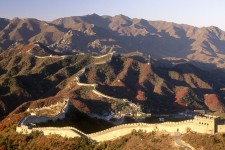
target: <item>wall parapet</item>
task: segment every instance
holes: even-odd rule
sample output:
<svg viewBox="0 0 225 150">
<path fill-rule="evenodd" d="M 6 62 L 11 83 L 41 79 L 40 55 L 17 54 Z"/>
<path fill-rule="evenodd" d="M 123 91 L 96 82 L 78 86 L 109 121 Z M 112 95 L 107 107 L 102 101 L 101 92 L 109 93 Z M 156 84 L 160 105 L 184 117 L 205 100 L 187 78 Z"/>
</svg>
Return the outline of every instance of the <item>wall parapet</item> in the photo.
<svg viewBox="0 0 225 150">
<path fill-rule="evenodd" d="M 94 133 L 86 134 L 79 130 L 73 127 L 68 126 L 64 127 L 30 127 L 26 125 L 18 126 L 17 128 L 17 132 L 22 132 L 20 133 L 28 134 L 32 132 L 33 131 L 40 131 L 44 133 L 44 135 L 53 134 L 58 134 L 62 136 L 73 137 L 85 137 L 93 140 L 100 141 L 110 140 L 114 138 L 128 134 L 132 132 L 132 130 L 143 130 L 147 132 L 158 131 L 165 131 L 169 133 L 175 132 L 179 131 L 179 132 L 183 133 L 187 132 L 187 129 L 191 129 L 191 130 L 196 132 L 203 133 L 214 134 L 214 126 L 210 126 L 198 125 L 195 124 L 195 120 L 193 119 L 194 120 L 189 120 L 178 122 L 168 122 L 152 124 L 146 123 L 134 123 L 124 124 L 116 126 L 97 132 Z M 219 131 L 221 131 L 225 132 L 225 130 L 221 128 L 225 126 L 223 125 L 224 126 L 219 126 Z"/>
<path fill-rule="evenodd" d="M 65 118 L 65 115 L 68 110 L 69 106 L 69 101 L 68 99 L 64 101 L 65 105 L 57 115 L 53 117 L 41 116 L 30 115 L 25 117 L 19 121 L 18 126 L 19 127 L 21 127 L 23 125 L 27 125 L 37 123 L 49 121 L 49 120 L 56 121 L 56 120 Z"/>
<path fill-rule="evenodd" d="M 195 118 L 191 120 L 182 121 L 178 122 L 167 122 L 155 124 L 143 123 L 134 123 L 124 124 L 116 126 L 97 132 L 89 134 L 86 134 L 79 130 L 73 127 L 33 127 L 31 124 L 44 121 L 61 119 L 65 118 L 65 113 L 67 112 L 69 105 L 69 101 L 67 100 L 65 107 L 61 110 L 59 114 L 53 117 L 39 116 L 33 116 L 31 115 L 24 118 L 19 121 L 16 131 L 24 134 L 28 134 L 34 131 L 39 131 L 44 132 L 45 135 L 52 134 L 58 134 L 62 136 L 75 137 L 81 137 L 81 136 L 89 138 L 98 141 L 110 140 L 114 137 L 118 137 L 131 132 L 131 130 L 135 130 L 142 129 L 146 130 L 149 132 L 156 130 L 171 132 L 177 132 L 180 128 L 180 132 L 185 132 L 185 128 L 190 128 L 194 131 L 202 133 L 210 133 L 215 134 L 215 125 L 216 127 L 215 121 L 218 117 L 206 115 L 207 116 L 195 116 Z M 109 96 L 104 94 L 100 92 L 96 89 L 97 84 L 80 83 L 80 77 L 84 74 L 86 69 L 92 67 L 93 65 L 97 65 L 107 63 L 107 61 L 103 61 L 88 65 L 79 71 L 75 77 L 77 85 L 84 86 L 88 86 L 93 87 L 93 93 L 106 98 L 114 100 L 122 100 L 127 103 L 129 101 L 125 99 L 121 99 Z M 102 58 L 110 55 L 109 62 L 112 59 L 113 53 L 112 53 L 101 56 L 95 57 L 92 58 Z M 203 126 L 203 124 L 195 124 L 200 121 L 201 122 L 207 122 L 211 126 Z M 222 126 L 219 126 L 222 132 Z"/>
</svg>

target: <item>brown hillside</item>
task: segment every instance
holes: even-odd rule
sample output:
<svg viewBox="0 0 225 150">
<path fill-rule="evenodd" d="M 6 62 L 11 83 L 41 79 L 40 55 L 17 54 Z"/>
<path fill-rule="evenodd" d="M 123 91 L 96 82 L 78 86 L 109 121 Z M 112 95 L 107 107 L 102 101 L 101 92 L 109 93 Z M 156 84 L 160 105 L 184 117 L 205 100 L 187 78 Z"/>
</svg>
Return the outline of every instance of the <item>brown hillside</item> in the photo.
<svg viewBox="0 0 225 150">
<path fill-rule="evenodd" d="M 223 105 L 216 94 L 207 94 L 205 95 L 204 96 L 205 100 L 204 101 L 206 105 L 207 105 L 209 109 L 213 111 L 224 112 L 224 103 Z"/>
<path fill-rule="evenodd" d="M 216 91 L 210 86 L 211 82 L 211 75 L 189 64 L 182 64 L 176 65 L 171 68 L 159 68 L 151 64 L 152 65 L 145 64 L 130 58 L 123 57 L 119 57 L 115 56 L 109 64 L 105 64 L 94 66 L 87 70 L 81 78 L 81 82 L 88 83 L 96 83 L 99 85 L 97 89 L 106 94 L 109 95 L 120 98 L 127 98 L 131 100 L 136 102 L 141 101 L 148 104 L 150 108 L 156 109 L 159 107 L 162 109 L 172 107 L 174 102 L 182 106 L 201 109 L 206 107 L 204 103 L 204 94 L 211 93 L 216 93 Z M 150 106 L 148 102 L 152 102 Z M 215 79 L 213 82 L 217 82 Z"/>
<path fill-rule="evenodd" d="M 23 103 L 29 101 L 34 101 L 26 108 L 37 108 L 50 105 L 62 100 L 69 98 L 75 108 L 80 111 L 86 113 L 92 113 L 100 115 L 113 111 L 115 106 L 115 102 L 107 98 L 97 96 L 93 91 L 93 87 L 86 87 L 78 86 L 75 79 L 78 72 L 84 67 L 94 62 L 101 62 L 109 59 L 108 56 L 101 58 L 96 58 L 89 55 L 64 55 L 62 58 L 63 53 L 59 53 L 46 47 L 40 43 L 35 43 L 25 44 L 17 43 L 8 50 L 0 54 L 0 83 L 1 117 L 7 114 Z M 119 98 L 127 99 L 135 103 L 140 104 L 144 111 L 156 113 L 163 112 L 174 112 L 185 107 L 192 109 L 198 109 L 207 108 L 208 103 L 204 103 L 204 94 L 215 94 L 223 97 L 224 91 L 223 92 L 224 84 L 220 81 L 225 78 L 220 74 L 213 73 L 202 70 L 189 63 L 179 63 L 163 66 L 161 60 L 151 59 L 151 63 L 147 64 L 145 58 L 140 55 L 138 57 L 132 56 L 122 56 L 116 53 L 109 63 L 94 65 L 85 71 L 84 75 L 80 77 L 80 82 L 87 83 L 98 83 L 97 90 L 107 95 Z M 222 101 L 217 106 L 223 108 Z M 32 51 L 34 49 L 37 51 Z"/>
<path fill-rule="evenodd" d="M 1 49 L 5 50 L 16 42 L 22 42 L 26 43 L 38 41 L 54 49 L 67 52 L 76 52 L 81 51 L 95 54 L 106 53 L 112 51 L 123 52 L 134 52 L 138 51 L 147 54 L 151 54 L 152 57 L 159 58 L 171 57 L 180 58 L 184 58 L 198 62 L 194 64 L 203 68 L 204 69 L 213 69 L 209 67 L 206 68 L 210 63 L 220 68 L 225 68 L 224 62 L 225 54 L 224 50 L 225 44 L 225 32 L 216 27 L 211 26 L 209 27 L 198 28 L 193 26 L 161 21 L 151 21 L 135 18 L 133 19 L 123 15 L 109 16 L 100 16 L 94 13 L 93 15 L 79 16 L 60 18 L 53 21 L 51 23 L 34 19 L 25 19 L 15 18 L 11 20 L 1 19 L 0 34 L 0 39 Z"/>
</svg>

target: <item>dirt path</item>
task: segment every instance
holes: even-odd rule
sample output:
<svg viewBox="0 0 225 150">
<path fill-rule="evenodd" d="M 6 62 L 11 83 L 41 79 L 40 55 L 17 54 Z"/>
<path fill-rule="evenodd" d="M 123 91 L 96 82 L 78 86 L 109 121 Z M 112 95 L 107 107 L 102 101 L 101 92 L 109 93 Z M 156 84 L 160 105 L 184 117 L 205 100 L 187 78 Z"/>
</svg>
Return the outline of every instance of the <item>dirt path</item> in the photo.
<svg viewBox="0 0 225 150">
<path fill-rule="evenodd" d="M 175 145 L 178 147 L 180 147 L 184 149 L 185 150 L 195 150 L 195 148 L 194 148 L 180 138 L 180 133 L 179 132 L 175 132 L 173 136 L 174 136 Z"/>
</svg>

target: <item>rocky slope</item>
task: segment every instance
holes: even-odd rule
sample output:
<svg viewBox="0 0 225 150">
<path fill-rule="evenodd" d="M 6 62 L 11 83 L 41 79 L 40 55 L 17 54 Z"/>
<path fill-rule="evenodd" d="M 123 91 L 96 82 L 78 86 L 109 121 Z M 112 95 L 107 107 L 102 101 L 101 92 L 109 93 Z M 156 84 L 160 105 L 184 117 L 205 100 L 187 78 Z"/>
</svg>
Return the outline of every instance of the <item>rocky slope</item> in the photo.
<svg viewBox="0 0 225 150">
<path fill-rule="evenodd" d="M 50 105 L 67 98 L 69 98 L 75 109 L 88 114 L 95 114 L 102 116 L 118 111 L 119 106 L 125 109 L 129 109 L 122 99 L 127 99 L 133 104 L 140 105 L 143 112 L 163 113 L 170 112 L 175 112 L 183 108 L 198 109 L 203 109 L 208 108 L 214 111 L 224 111 L 223 103 L 224 91 L 224 77 L 217 72 L 204 71 L 187 62 L 174 64 L 164 65 L 164 60 L 158 59 L 151 59 L 149 65 L 147 60 L 142 56 L 114 54 L 110 62 L 106 63 L 109 59 L 107 55 L 103 57 L 93 57 L 87 54 L 75 54 L 67 55 L 52 50 L 40 43 L 34 43 L 24 44 L 18 43 L 0 54 L 0 108 L 1 112 L 0 116 L 4 116 L 18 107 L 13 113 L 23 112 L 28 108 L 32 109 Z M 100 96 L 93 92 L 93 86 L 80 86 L 77 82 L 76 78 L 81 70 L 91 64 L 80 77 L 80 82 L 89 84 L 92 83 L 99 85 L 95 89 L 105 94 L 117 98 L 121 98 L 115 102 L 109 98 Z M 92 65 L 97 63 L 99 65 Z"/>
<path fill-rule="evenodd" d="M 100 16 L 96 14 L 91 15 L 60 18 L 50 22 L 41 21 L 36 19 L 23 19 L 15 18 L 11 20 L 5 19 L 1 19 L 0 32 L 0 47 L 5 50 L 12 44 L 18 41 L 26 43 L 30 42 L 39 41 L 50 47 L 59 51 L 76 52 L 78 51 L 94 53 L 106 53 L 113 50 L 119 52 L 130 52 L 139 51 L 157 58 L 161 58 L 170 57 L 167 59 L 176 58 L 184 58 L 189 60 L 196 61 L 194 64 L 203 68 L 209 64 L 213 64 L 221 69 L 225 67 L 224 57 L 225 58 L 224 52 L 225 42 L 225 32 L 216 27 L 206 27 L 198 28 L 193 26 L 160 21 L 151 21 L 135 18 L 133 19 L 123 15 L 112 16 Z"/>
<path fill-rule="evenodd" d="M 17 44 L 12 48 L 7 50 L 0 54 L 0 71 L 1 69 L 0 78 L 0 85 L 1 117 L 4 113 L 8 113 L 17 107 L 24 102 L 31 100 L 35 100 L 49 97 L 54 96 L 61 88 L 57 86 L 63 81 L 65 82 L 68 79 L 83 67 L 91 62 L 91 59 L 89 55 L 68 55 L 64 57 L 49 49 L 41 44 L 33 43 L 25 45 L 21 44 Z"/>
<path fill-rule="evenodd" d="M 211 110 L 216 111 L 220 110 L 223 111 L 223 105 L 217 96 L 213 99 L 207 97 L 215 97 L 215 95 L 220 95 L 222 98 L 224 93 L 223 90 L 224 84 L 221 82 L 223 79 L 216 78 L 209 72 L 204 71 L 200 69 L 189 63 L 184 63 L 173 65 L 169 67 L 163 67 L 157 64 L 161 63 L 160 60 L 151 60 L 151 64 L 144 63 L 128 57 L 114 56 L 111 62 L 107 64 L 100 65 L 89 68 L 81 78 L 81 81 L 87 83 L 97 83 L 99 86 L 96 88 L 100 91 L 109 95 L 120 98 L 127 98 L 137 103 L 142 104 L 144 109 L 149 110 L 152 112 L 172 112 L 177 106 L 182 107 L 180 106 L 191 108 L 203 109 L 209 107 Z M 210 100 L 214 101 L 215 105 L 212 104 L 212 102 L 206 102 Z"/>
</svg>

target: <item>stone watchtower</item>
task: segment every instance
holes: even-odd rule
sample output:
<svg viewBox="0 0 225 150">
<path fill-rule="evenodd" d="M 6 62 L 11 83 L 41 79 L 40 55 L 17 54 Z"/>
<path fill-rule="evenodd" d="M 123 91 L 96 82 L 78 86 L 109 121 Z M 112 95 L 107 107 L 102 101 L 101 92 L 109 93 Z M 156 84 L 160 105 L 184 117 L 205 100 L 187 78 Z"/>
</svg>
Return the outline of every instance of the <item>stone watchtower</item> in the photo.
<svg viewBox="0 0 225 150">
<path fill-rule="evenodd" d="M 203 133 L 214 134 L 217 132 L 217 125 L 219 121 L 220 118 L 218 116 L 206 115 L 202 115 L 200 116 L 195 116 L 194 119 L 194 123 L 198 131 Z"/>
</svg>

